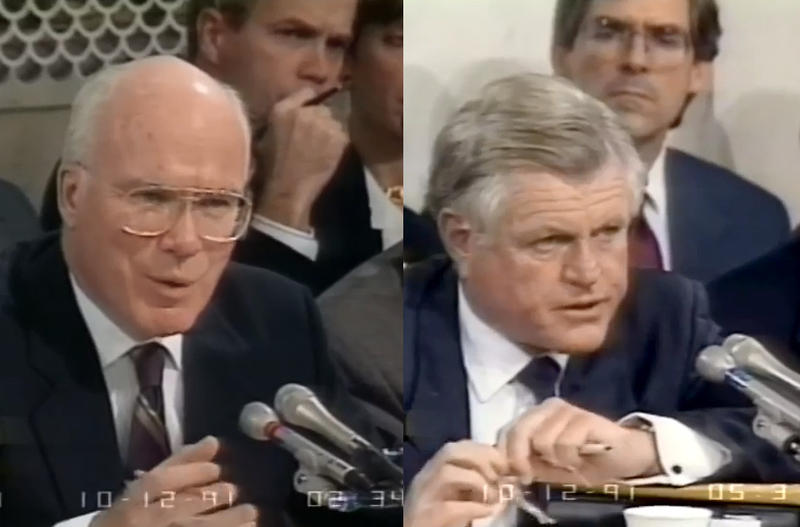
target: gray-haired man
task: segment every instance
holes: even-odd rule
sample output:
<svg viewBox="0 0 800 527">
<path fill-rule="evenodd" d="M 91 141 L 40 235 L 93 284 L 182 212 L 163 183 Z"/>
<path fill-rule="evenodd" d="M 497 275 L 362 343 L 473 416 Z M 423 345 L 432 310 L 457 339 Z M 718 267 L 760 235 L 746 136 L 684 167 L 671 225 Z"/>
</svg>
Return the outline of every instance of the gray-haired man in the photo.
<svg viewBox="0 0 800 527">
<path fill-rule="evenodd" d="M 694 373 L 694 358 L 702 348 L 717 341 L 718 329 L 708 318 L 703 287 L 678 276 L 648 270 L 628 275 L 627 229 L 642 199 L 642 168 L 632 144 L 613 111 L 564 80 L 529 74 L 496 81 L 485 88 L 478 98 L 465 104 L 445 126 L 437 139 L 427 203 L 435 215 L 449 257 L 407 270 L 404 297 L 404 398 L 406 413 L 405 476 L 411 483 L 405 514 L 406 527 L 441 527 L 471 523 L 475 526 L 514 526 L 514 508 L 504 510 L 497 491 L 504 478 L 576 484 L 597 484 L 622 480 L 679 485 L 710 478 L 782 479 L 799 477 L 795 467 L 749 431 L 753 412 L 738 395 L 701 381 Z M 582 453 L 588 444 L 604 444 L 608 449 L 590 456 Z"/>
</svg>

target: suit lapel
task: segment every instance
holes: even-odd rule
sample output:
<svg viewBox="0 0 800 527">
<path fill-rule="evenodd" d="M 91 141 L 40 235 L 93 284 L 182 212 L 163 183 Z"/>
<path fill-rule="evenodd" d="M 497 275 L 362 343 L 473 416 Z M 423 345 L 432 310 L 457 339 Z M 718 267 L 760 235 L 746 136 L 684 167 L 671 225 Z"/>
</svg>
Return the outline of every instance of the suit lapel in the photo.
<svg viewBox="0 0 800 527">
<path fill-rule="evenodd" d="M 426 296 L 417 312 L 415 337 L 417 341 L 417 376 L 412 407 L 408 409 L 406 434 L 411 442 L 426 456 L 430 456 L 445 443 L 470 437 L 466 375 L 462 359 L 457 311 L 457 278 L 449 268 L 439 280 L 430 296 Z M 434 336 L 438 338 L 419 338 L 420 335 Z"/>
<path fill-rule="evenodd" d="M 40 405 L 32 411 L 31 426 L 52 474 L 64 507 L 69 515 L 82 514 L 97 507 L 98 492 L 117 492 L 123 481 L 123 471 L 109 399 L 97 353 L 74 297 L 57 237 L 53 236 L 23 252 L 12 272 L 20 278 L 14 281 L 15 297 L 20 300 L 21 311 L 26 327 L 39 328 L 31 334 L 29 354 L 31 364 L 45 382 Z"/>
<path fill-rule="evenodd" d="M 670 245 L 673 270 L 693 276 L 705 275 L 704 268 L 715 264 L 708 261 L 704 248 L 717 247 L 721 239 L 725 237 L 728 227 L 725 211 L 717 211 L 717 200 L 712 196 L 707 196 L 708 189 L 703 185 L 702 174 L 695 170 L 680 152 L 668 148 L 665 159 L 665 181 L 666 186 Z"/>
<path fill-rule="evenodd" d="M 198 441 L 207 434 L 227 435 L 237 426 L 238 412 L 244 403 L 259 397 L 258 379 L 249 377 L 249 373 L 262 371 L 247 366 L 247 359 L 251 356 L 248 345 L 213 301 L 193 330 L 186 335 L 184 347 L 183 373 L 184 383 L 184 442 L 188 444 Z"/>
</svg>

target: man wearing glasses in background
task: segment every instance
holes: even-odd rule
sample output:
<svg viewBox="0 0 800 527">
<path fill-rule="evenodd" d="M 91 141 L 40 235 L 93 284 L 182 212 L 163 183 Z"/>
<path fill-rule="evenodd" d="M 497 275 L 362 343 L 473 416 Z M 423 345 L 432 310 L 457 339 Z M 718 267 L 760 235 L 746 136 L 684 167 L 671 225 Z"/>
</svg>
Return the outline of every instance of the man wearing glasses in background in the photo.
<svg viewBox="0 0 800 527">
<path fill-rule="evenodd" d="M 313 387 L 334 408 L 341 393 L 325 350 L 318 315 L 311 296 L 302 287 L 266 271 L 228 264 L 234 243 L 246 230 L 252 206 L 245 192 L 250 172 L 250 128 L 239 96 L 198 69 L 173 57 L 157 57 L 107 69 L 88 81 L 76 97 L 63 149 L 58 199 L 64 225 L 61 231 L 18 247 L 0 262 L 0 340 L 3 344 L 0 377 L 0 524 L 16 527 L 163 527 L 201 523 L 206 527 L 282 526 L 287 512 L 307 525 L 329 524 L 330 519 L 318 519 L 291 490 L 296 462 L 276 445 L 251 440 L 236 430 L 241 407 L 252 400 L 272 401 L 279 386 L 292 381 Z"/>
<path fill-rule="evenodd" d="M 635 262 L 641 266 L 672 270 L 704 282 L 757 257 L 783 242 L 789 235 L 788 217 L 782 203 L 771 194 L 725 169 L 666 146 L 668 131 L 678 125 L 691 98 L 708 86 L 721 32 L 716 2 L 712 0 L 559 0 L 555 12 L 552 60 L 555 72 L 572 80 L 582 89 L 602 100 L 621 116 L 649 173 L 649 179 L 642 211 L 643 220 L 634 225 L 632 232 L 632 252 Z M 738 210 L 748 214 L 733 214 Z"/>
</svg>

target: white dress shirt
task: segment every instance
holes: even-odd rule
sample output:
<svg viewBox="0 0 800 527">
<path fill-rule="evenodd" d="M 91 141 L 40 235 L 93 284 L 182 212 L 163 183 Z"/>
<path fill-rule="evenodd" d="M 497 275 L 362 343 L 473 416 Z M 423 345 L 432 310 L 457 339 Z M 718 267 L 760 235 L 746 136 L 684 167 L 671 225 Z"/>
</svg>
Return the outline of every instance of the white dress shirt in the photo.
<svg viewBox="0 0 800 527">
<path fill-rule="evenodd" d="M 363 169 L 367 191 L 368 201 L 371 213 L 371 228 L 381 231 L 382 239 L 382 247 L 385 251 L 403 239 L 403 220 L 402 209 L 392 202 L 380 186 L 374 176 L 365 165 Z M 312 261 L 316 261 L 319 250 L 319 244 L 313 231 L 307 232 L 284 225 L 258 214 L 254 214 L 251 223 L 251 227 L 262 233 L 275 239 Z"/>
<path fill-rule="evenodd" d="M 669 222 L 667 200 L 665 168 L 665 156 L 666 148 L 662 147 L 660 152 L 649 171 L 647 185 L 645 191 L 643 207 L 643 214 L 645 221 L 653 233 L 658 244 L 664 269 L 672 270 L 672 261 L 671 246 L 669 236 Z"/>
<path fill-rule="evenodd" d="M 133 359 L 126 353 L 134 347 L 144 343 L 133 340 L 102 312 L 92 300 L 82 291 L 75 278 L 70 276 L 79 309 L 97 350 L 107 388 L 116 430 L 116 435 L 122 461 L 127 458 L 131 423 L 139 388 Z M 162 386 L 164 401 L 165 422 L 172 452 L 176 452 L 183 444 L 183 384 L 181 374 L 183 336 L 179 334 L 149 341 L 161 343 L 168 350 L 168 358 L 165 362 Z M 58 523 L 55 527 L 88 527 L 92 519 L 98 512 L 88 514 Z"/>
<path fill-rule="evenodd" d="M 462 353 L 467 376 L 471 438 L 479 443 L 495 444 L 502 429 L 520 415 L 538 403 L 533 393 L 515 378 L 532 358 L 530 354 L 489 326 L 474 313 L 466 299 L 461 286 L 459 286 L 458 310 Z M 623 418 L 619 423 L 643 422 L 653 427 L 660 465 L 667 470 L 664 475 L 627 481 L 630 484 L 666 484 L 680 486 L 689 484 L 712 474 L 730 461 L 731 454 L 724 446 L 707 438 L 674 419 L 642 413 L 634 413 Z M 514 527 L 517 512 L 515 507 L 509 507 L 495 517 L 473 521 L 472 527 Z M 562 366 L 562 375 L 568 361 L 567 354 L 549 353 Z M 556 396 L 559 396 L 560 377 L 555 389 Z"/>
</svg>

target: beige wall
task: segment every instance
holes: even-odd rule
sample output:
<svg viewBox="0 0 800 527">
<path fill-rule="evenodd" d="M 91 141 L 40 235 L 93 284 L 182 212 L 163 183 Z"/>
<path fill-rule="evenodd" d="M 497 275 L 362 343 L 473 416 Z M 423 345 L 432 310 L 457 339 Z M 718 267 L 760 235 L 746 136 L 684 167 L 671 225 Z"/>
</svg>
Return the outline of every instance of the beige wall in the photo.
<svg viewBox="0 0 800 527">
<path fill-rule="evenodd" d="M 722 52 L 715 64 L 716 87 L 712 96 L 698 97 L 692 105 L 682 125 L 672 136 L 671 143 L 699 156 L 726 166 L 773 192 L 785 202 L 795 224 L 800 220 L 800 45 L 800 3 L 796 0 L 718 0 L 724 33 L 721 43 Z M 433 138 L 450 112 L 462 101 L 487 81 L 512 72 L 527 70 L 550 72 L 549 59 L 550 27 L 555 0 L 405 0 L 405 91 L 404 146 L 407 202 L 414 207 L 421 205 Z"/>
<path fill-rule="evenodd" d="M 64 132 L 66 127 L 69 110 L 67 106 L 41 109 L 9 110 L 0 111 L 0 177 L 12 182 L 22 188 L 37 209 L 48 177 L 60 152 Z"/>
</svg>

